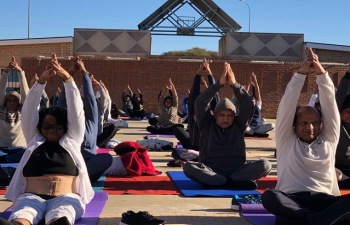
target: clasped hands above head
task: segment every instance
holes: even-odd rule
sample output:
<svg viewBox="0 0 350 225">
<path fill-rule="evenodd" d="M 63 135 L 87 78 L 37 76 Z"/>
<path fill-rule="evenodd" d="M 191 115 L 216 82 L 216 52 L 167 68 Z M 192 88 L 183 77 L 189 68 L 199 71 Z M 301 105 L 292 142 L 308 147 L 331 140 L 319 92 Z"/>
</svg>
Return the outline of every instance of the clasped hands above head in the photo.
<svg viewBox="0 0 350 225">
<path fill-rule="evenodd" d="M 197 72 L 197 74 L 202 75 L 212 75 L 212 73 L 210 69 L 209 63 L 206 60 L 206 58 L 204 58 L 202 63 L 201 63 Z"/>
<path fill-rule="evenodd" d="M 311 48 L 307 48 L 307 55 L 306 59 L 298 71 L 298 73 L 306 75 L 311 70 L 309 69 L 314 69 L 316 73 L 316 75 L 325 74 L 326 72 L 325 70 L 319 61 L 317 54 L 315 54 Z"/>
<path fill-rule="evenodd" d="M 18 72 L 22 72 L 22 69 L 21 68 L 16 61 L 14 56 L 13 56 L 10 63 L 8 65 L 5 69 L 4 71 L 8 73 L 11 69 L 14 69 L 18 71 Z"/>
<path fill-rule="evenodd" d="M 219 82 L 222 85 L 228 84 L 230 85 L 234 85 L 236 82 L 235 76 L 229 63 L 225 62 L 224 65 L 224 69 L 220 79 Z"/>
</svg>

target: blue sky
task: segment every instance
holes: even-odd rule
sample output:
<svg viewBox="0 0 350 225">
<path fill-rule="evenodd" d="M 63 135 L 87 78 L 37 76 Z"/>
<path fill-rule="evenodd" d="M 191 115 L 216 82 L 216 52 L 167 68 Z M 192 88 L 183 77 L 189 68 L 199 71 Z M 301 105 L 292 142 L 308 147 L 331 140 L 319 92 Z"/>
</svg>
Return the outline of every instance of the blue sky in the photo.
<svg viewBox="0 0 350 225">
<path fill-rule="evenodd" d="M 138 29 L 137 25 L 167 1 L 165 0 L 79 0 L 30 0 L 31 4 L 30 23 L 30 38 L 73 36 L 74 28 L 128 29 Z M 246 0 L 251 9 L 251 32 L 276 33 L 300 33 L 305 35 L 305 41 L 341 45 L 350 45 L 350 25 L 348 17 L 350 6 L 350 0 Z M 0 39 L 25 39 L 28 35 L 28 0 L 0 0 L 1 17 L 0 22 Z M 217 51 L 219 38 L 168 36 L 152 35 L 152 54 L 158 54 L 171 50 L 183 50 L 195 47 L 200 47 Z M 249 14 L 247 4 L 238 0 L 213 0 L 243 28 L 239 32 L 248 32 Z M 200 17 L 191 7 L 186 6 L 176 13 L 180 16 L 190 16 L 196 19 Z"/>
</svg>

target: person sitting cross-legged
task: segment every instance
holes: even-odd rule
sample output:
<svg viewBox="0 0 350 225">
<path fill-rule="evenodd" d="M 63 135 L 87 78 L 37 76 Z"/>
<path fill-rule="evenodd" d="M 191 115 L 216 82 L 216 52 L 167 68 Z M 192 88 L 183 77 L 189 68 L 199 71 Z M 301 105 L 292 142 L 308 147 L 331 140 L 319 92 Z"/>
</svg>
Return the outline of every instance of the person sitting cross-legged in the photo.
<svg viewBox="0 0 350 225">
<path fill-rule="evenodd" d="M 135 92 L 132 97 L 133 110 L 133 114 L 129 116 L 133 118 L 138 118 L 142 119 L 145 118 L 149 118 L 151 113 L 147 113 L 144 108 L 143 98 L 143 94 L 141 92 L 139 88 L 137 90 L 137 95 Z"/>
<path fill-rule="evenodd" d="M 299 224 L 321 225 L 342 224 L 350 224 L 350 194 L 340 196 L 335 166 L 335 157 L 340 131 L 340 118 L 335 98 L 335 90 L 333 82 L 319 61 L 317 55 L 313 53 L 312 49 L 308 47 L 306 59 L 301 67 L 288 84 L 277 111 L 276 132 L 277 162 L 278 180 L 275 189 L 267 189 L 262 196 L 262 204 L 268 211 L 276 216 L 276 225 Z M 322 112 L 314 106 L 304 105 L 296 107 L 301 91 L 311 67 L 316 71 L 316 82 L 318 86 L 320 102 L 322 106 Z"/>
<path fill-rule="evenodd" d="M 248 90 L 250 85 L 252 86 L 253 96 L 252 94 L 252 99 L 255 106 L 254 111 L 254 113 L 251 121 L 248 127 L 247 128 L 245 136 L 252 137 L 267 137 L 270 135 L 266 132 L 268 132 L 274 129 L 275 125 L 272 123 L 266 123 L 264 119 L 262 117 L 262 99 L 259 86 L 256 75 L 255 76 L 254 71 L 251 76 L 251 81 L 247 88 Z"/>
<path fill-rule="evenodd" d="M 128 84 L 124 91 L 123 93 L 122 91 L 121 101 L 122 99 L 122 110 L 125 114 L 127 116 L 133 115 L 133 105 L 131 99 L 133 95 L 133 92 Z M 129 92 L 129 94 L 125 94 L 127 93 L 128 90 Z"/>
<path fill-rule="evenodd" d="M 20 160 L 26 149 L 27 144 L 24 135 L 22 131 L 21 120 L 22 116 L 21 115 L 22 106 L 24 103 L 29 89 L 25 73 L 15 60 L 13 56 L 11 61 L 5 69 L 2 74 L 0 80 L 0 152 L 1 154 L 0 159 L 0 163 L 18 163 Z M 19 77 L 20 93 L 16 91 L 12 90 L 6 90 L 7 85 L 9 76 L 12 71 L 17 71 L 18 77 Z"/>
<path fill-rule="evenodd" d="M 48 225 L 71 225 L 83 215 L 86 206 L 94 196 L 94 192 L 90 183 L 85 163 L 80 151 L 80 146 L 84 138 L 84 117 L 83 104 L 77 87 L 72 76 L 60 66 L 54 53 L 52 59 L 46 69 L 30 90 L 22 109 L 22 128 L 28 147 L 21 160 L 4 197 L 13 202 L 12 211 L 8 222 L 0 217 L 0 225 L 36 225 L 42 222 Z M 63 80 L 67 97 L 67 108 L 55 106 L 38 110 L 41 97 L 48 79 L 57 75 Z"/>
<path fill-rule="evenodd" d="M 267 175 L 271 169 L 271 165 L 269 161 L 265 160 L 260 160 L 255 162 L 247 163 L 245 150 L 244 133 L 253 114 L 254 106 L 249 95 L 243 87 L 237 83 L 233 72 L 229 64 L 225 62 L 224 71 L 218 83 L 212 85 L 198 96 L 195 101 L 195 108 L 196 118 L 200 131 L 199 156 L 198 163 L 194 162 L 188 162 L 183 165 L 183 170 L 185 175 L 192 180 L 201 184 L 205 187 L 216 188 L 249 189 L 257 189 L 256 180 Z M 218 102 L 214 110 L 213 116 L 208 106 L 215 95 L 225 84 L 230 85 L 241 106 L 241 114 L 235 117 L 236 109 L 232 102 L 226 98 Z"/>
<path fill-rule="evenodd" d="M 164 87 L 159 98 L 159 115 L 158 119 L 156 118 L 149 118 L 149 122 L 151 126 L 149 126 L 145 129 L 149 132 L 153 134 L 172 134 L 175 127 L 179 127 L 184 128 L 184 124 L 179 124 L 178 109 L 178 98 L 176 90 L 174 85 L 170 78 L 169 81 Z M 166 93 L 165 89 L 173 92 L 173 96 L 164 96 Z"/>
</svg>

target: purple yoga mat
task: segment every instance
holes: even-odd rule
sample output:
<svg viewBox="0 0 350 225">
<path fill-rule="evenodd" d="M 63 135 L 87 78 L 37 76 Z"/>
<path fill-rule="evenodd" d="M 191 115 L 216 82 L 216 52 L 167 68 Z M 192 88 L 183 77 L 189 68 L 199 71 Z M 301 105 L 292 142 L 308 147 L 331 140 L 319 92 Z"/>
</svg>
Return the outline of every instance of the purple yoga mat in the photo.
<svg viewBox="0 0 350 225">
<path fill-rule="evenodd" d="M 93 199 L 91 201 L 86 207 L 86 209 L 84 215 L 79 219 L 75 222 L 75 225 L 95 225 L 98 223 L 99 217 L 102 212 L 108 198 L 108 193 L 106 192 L 96 192 Z M 1 213 L 0 216 L 1 218 L 8 219 L 12 211 L 12 207 L 11 207 L 6 210 L 6 211 Z"/>
<path fill-rule="evenodd" d="M 274 215 L 269 213 L 262 205 L 263 204 L 240 204 L 240 214 L 251 223 L 255 225 L 274 225 L 275 223 L 275 217 Z"/>
</svg>

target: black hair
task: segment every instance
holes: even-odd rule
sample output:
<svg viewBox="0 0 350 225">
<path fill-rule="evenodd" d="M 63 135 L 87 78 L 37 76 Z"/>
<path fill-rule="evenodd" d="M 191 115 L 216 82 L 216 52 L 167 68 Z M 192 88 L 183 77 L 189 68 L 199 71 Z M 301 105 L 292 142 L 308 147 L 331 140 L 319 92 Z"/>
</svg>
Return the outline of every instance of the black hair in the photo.
<svg viewBox="0 0 350 225">
<path fill-rule="evenodd" d="M 63 107 L 57 106 L 52 106 L 48 108 L 41 108 L 39 112 L 39 121 L 37 126 L 37 130 L 41 133 L 41 129 L 43 122 L 44 118 L 48 115 L 51 115 L 56 118 L 57 124 L 63 126 L 64 133 L 66 133 L 68 129 L 68 122 L 67 109 Z"/>
<path fill-rule="evenodd" d="M 164 104 L 165 105 L 166 100 L 170 99 L 172 102 L 172 106 L 173 104 L 173 97 L 171 96 L 166 96 L 164 99 L 163 105 Z"/>
<path fill-rule="evenodd" d="M 184 98 L 184 102 L 185 104 L 187 100 L 188 102 L 189 98 L 187 97 Z"/>
<path fill-rule="evenodd" d="M 294 118 L 293 122 L 293 126 L 294 128 L 297 122 L 297 117 L 298 111 L 301 107 L 302 106 L 297 106 L 296 109 Z M 322 121 L 322 111 L 318 108 L 316 107 L 312 107 L 315 108 L 318 113 L 319 113 L 321 119 Z"/>
<path fill-rule="evenodd" d="M 124 98 L 128 97 L 131 98 L 131 96 L 129 95 L 125 95 Z"/>
</svg>

